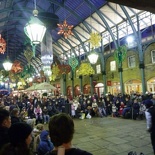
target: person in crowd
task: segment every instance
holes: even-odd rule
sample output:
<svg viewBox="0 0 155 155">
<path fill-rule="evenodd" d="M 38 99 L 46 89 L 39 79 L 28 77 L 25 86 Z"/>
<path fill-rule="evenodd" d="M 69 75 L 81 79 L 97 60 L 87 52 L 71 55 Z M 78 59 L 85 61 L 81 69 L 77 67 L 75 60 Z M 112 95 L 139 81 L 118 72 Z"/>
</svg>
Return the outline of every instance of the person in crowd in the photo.
<svg viewBox="0 0 155 155">
<path fill-rule="evenodd" d="M 41 124 L 43 119 L 42 114 L 42 110 L 39 104 L 38 104 L 36 108 L 34 108 L 34 112 L 36 119 L 36 124 L 39 122 L 41 122 Z"/>
<path fill-rule="evenodd" d="M 47 106 L 44 106 L 42 110 L 43 115 L 44 123 L 45 124 L 49 122 L 50 116 L 49 117 Z"/>
<path fill-rule="evenodd" d="M 11 120 L 9 111 L 8 111 L 4 109 L 0 109 L 0 148 L 1 150 L 2 146 L 10 141 L 9 138 L 8 131 L 11 125 Z"/>
<path fill-rule="evenodd" d="M 51 117 L 49 124 L 49 132 L 52 143 L 53 141 L 54 148 L 53 150 L 46 154 L 47 155 L 54 155 L 58 153 L 56 152 L 60 152 L 64 154 L 62 155 L 92 155 L 92 154 L 86 151 L 76 148 L 75 149 L 72 145 L 72 141 L 74 133 L 74 123 L 72 118 L 68 115 L 64 113 L 59 113 L 61 114 L 57 114 Z"/>
<path fill-rule="evenodd" d="M 32 155 L 32 154 L 29 147 L 32 140 L 31 131 L 32 133 L 32 127 L 26 123 L 19 122 L 21 123 L 16 123 L 12 125 L 11 126 L 9 129 L 8 133 L 9 135 L 10 143 L 7 144 L 1 149 L 0 154 L 3 155 Z"/>
<path fill-rule="evenodd" d="M 125 117 L 126 113 L 130 111 L 132 107 L 132 102 L 129 100 L 130 99 L 126 97 L 125 99 L 125 103 L 124 101 L 125 105 L 124 108 L 122 112 L 122 116 Z"/>
<path fill-rule="evenodd" d="M 137 99 L 134 99 L 133 105 L 132 109 L 133 107 L 133 119 L 136 120 L 136 119 L 139 114 L 139 110 L 140 106 Z"/>
<path fill-rule="evenodd" d="M 147 130 L 150 134 L 152 146 L 153 147 L 154 155 L 155 155 L 155 106 L 153 106 L 153 102 L 152 101 L 148 99 L 148 100 L 145 101 L 146 108 L 147 110 L 145 112 L 146 122 L 147 126 Z"/>
<path fill-rule="evenodd" d="M 21 122 L 21 120 L 19 116 L 19 109 L 15 108 L 14 108 L 11 113 L 11 124 L 18 123 L 16 122 Z"/>
<path fill-rule="evenodd" d="M 37 151 L 38 155 L 44 155 L 48 152 L 53 150 L 54 147 L 52 142 L 51 141 L 49 136 L 49 132 L 47 130 L 43 130 L 40 135 L 40 140 Z"/>
</svg>

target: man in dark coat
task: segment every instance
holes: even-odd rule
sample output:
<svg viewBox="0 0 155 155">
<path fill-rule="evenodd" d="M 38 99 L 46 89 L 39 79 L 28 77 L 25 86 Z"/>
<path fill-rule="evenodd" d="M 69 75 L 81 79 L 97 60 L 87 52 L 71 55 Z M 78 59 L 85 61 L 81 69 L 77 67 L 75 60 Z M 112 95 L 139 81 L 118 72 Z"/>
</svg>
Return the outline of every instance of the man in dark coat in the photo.
<svg viewBox="0 0 155 155">
<path fill-rule="evenodd" d="M 1 109 L 0 112 L 0 150 L 4 144 L 9 143 L 10 139 L 9 141 L 8 129 L 9 129 L 11 125 L 11 121 L 10 114 L 7 110 L 3 109 Z"/>
<path fill-rule="evenodd" d="M 145 103 L 147 111 L 146 109 L 145 113 L 147 126 L 147 130 L 150 134 L 152 146 L 153 147 L 154 155 L 155 155 L 155 106 L 153 106 L 153 102 L 150 100 L 146 100 Z"/>
</svg>

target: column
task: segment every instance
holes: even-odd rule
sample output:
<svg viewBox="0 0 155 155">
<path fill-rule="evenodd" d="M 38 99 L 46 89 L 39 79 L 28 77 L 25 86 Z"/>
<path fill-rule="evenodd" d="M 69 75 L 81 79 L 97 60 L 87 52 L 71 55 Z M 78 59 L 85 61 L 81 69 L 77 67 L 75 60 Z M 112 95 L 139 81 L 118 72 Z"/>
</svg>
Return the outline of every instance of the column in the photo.
<svg viewBox="0 0 155 155">
<path fill-rule="evenodd" d="M 106 73 L 104 70 L 102 73 L 103 77 L 104 87 L 104 95 L 108 94 L 107 93 L 107 86 Z"/>
<path fill-rule="evenodd" d="M 74 99 L 74 73 L 72 69 L 71 73 L 71 77 L 72 85 L 72 96 Z"/>
<path fill-rule="evenodd" d="M 123 76 L 122 71 L 123 73 L 123 68 L 121 67 L 119 67 L 118 70 L 120 78 L 120 89 L 122 94 L 124 94 L 124 87 L 123 80 Z"/>
<path fill-rule="evenodd" d="M 67 96 L 66 95 L 66 74 L 63 74 L 63 95 Z"/>
<path fill-rule="evenodd" d="M 91 91 L 91 95 L 93 95 L 93 75 L 90 75 L 90 85 Z"/>
<path fill-rule="evenodd" d="M 82 75 L 79 76 L 80 82 L 80 93 L 84 94 L 83 93 L 83 79 Z"/>
<path fill-rule="evenodd" d="M 139 66 L 141 74 L 142 88 L 142 92 L 144 95 L 146 91 L 146 87 L 145 76 L 144 70 L 145 66 L 144 63 L 140 63 Z"/>
</svg>

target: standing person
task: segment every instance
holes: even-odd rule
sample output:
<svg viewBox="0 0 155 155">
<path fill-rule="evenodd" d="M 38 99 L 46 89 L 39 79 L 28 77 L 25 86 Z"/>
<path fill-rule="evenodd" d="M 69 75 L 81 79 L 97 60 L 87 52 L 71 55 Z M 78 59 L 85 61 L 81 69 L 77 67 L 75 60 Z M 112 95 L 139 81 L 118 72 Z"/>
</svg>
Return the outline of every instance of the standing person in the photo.
<svg viewBox="0 0 155 155">
<path fill-rule="evenodd" d="M 145 101 L 146 109 L 148 110 L 145 111 L 146 121 L 147 126 L 147 130 L 150 134 L 152 146 L 153 147 L 154 155 L 155 155 L 155 106 L 153 106 L 153 102 L 151 100 L 147 100 Z"/>
<path fill-rule="evenodd" d="M 9 133 L 10 143 L 6 144 L 2 149 L 1 148 L 0 155 L 32 155 L 32 154 L 29 148 L 30 144 L 32 140 L 31 131 L 32 133 L 32 127 L 26 123 L 16 123 L 14 124 L 10 127 L 10 128 L 8 132 Z"/>
<path fill-rule="evenodd" d="M 6 109 L 1 109 L 0 112 L 0 148 L 1 150 L 2 146 L 10 141 L 9 138 L 8 131 L 11 125 L 11 120 L 9 111 L 5 110 Z"/>
<path fill-rule="evenodd" d="M 53 155 L 61 153 L 61 155 L 92 155 L 92 154 L 86 151 L 76 148 L 72 147 L 72 141 L 74 133 L 74 123 L 71 117 L 68 115 L 64 113 L 59 113 L 61 114 L 57 114 L 51 117 L 49 124 L 49 132 L 52 143 L 53 141 L 54 148 L 55 149 L 45 155 Z"/>
</svg>

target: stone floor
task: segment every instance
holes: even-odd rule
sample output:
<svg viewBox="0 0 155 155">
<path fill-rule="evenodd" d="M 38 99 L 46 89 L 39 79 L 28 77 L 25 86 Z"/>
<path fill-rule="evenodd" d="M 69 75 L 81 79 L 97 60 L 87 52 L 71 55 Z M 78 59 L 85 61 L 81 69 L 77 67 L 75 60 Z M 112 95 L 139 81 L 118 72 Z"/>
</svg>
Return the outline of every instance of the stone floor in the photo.
<svg viewBox="0 0 155 155">
<path fill-rule="evenodd" d="M 74 119 L 75 125 L 75 134 L 73 140 L 73 145 L 76 147 L 86 150 L 90 152 L 94 155 L 126 155 L 131 151 L 136 151 L 137 155 L 141 152 L 142 152 L 146 155 L 153 155 L 153 152 L 152 147 L 150 141 L 150 137 L 149 133 L 146 132 L 146 124 L 145 120 L 131 120 L 119 118 L 107 117 L 103 117 L 105 118 L 94 118 L 81 120 L 77 119 Z"/>
</svg>

